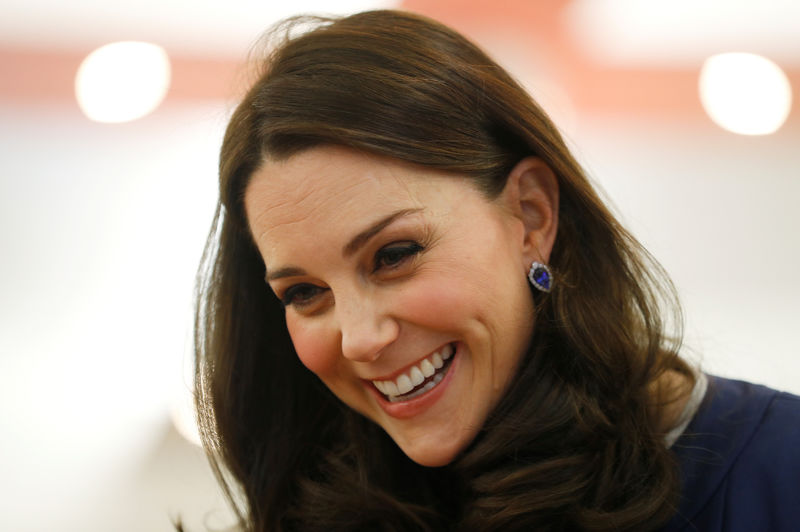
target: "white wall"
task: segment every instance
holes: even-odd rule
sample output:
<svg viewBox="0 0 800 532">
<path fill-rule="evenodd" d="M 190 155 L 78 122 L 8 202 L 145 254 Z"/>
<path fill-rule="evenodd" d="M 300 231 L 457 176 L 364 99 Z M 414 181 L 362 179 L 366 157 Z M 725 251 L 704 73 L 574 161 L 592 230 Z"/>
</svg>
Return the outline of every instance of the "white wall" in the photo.
<svg viewBox="0 0 800 532">
<path fill-rule="evenodd" d="M 185 352 L 190 331 L 193 277 L 214 207 L 217 152 L 226 115 L 224 106 L 164 110 L 137 122 L 115 126 L 90 123 L 76 109 L 0 108 L 0 301 L 0 425 L 3 429 L 0 456 L 0 529 L 20 531 L 171 531 L 169 517 L 180 514 L 198 523 L 204 513 L 222 505 L 200 450 L 170 434 L 169 409 L 174 397 L 187 389 Z M 153 492 L 151 480 L 160 476 L 173 492 Z M 172 456 L 170 469 L 150 470 L 163 456 Z"/>
<path fill-rule="evenodd" d="M 741 378 L 800 393 L 800 349 L 794 335 L 800 325 L 800 235 L 800 148 L 800 128 L 796 123 L 769 137 L 747 137 L 724 132 L 709 123 L 689 124 L 605 117 L 579 124 L 572 136 L 581 160 L 612 200 L 624 222 L 666 268 L 677 287 L 684 306 L 686 322 L 686 356 L 700 362 L 707 371 L 725 376 Z"/>
<path fill-rule="evenodd" d="M 169 516 L 184 515 L 195 530 L 211 510 L 218 525 L 227 522 L 222 503 L 200 451 L 177 437 L 170 427 L 168 411 L 172 398 L 184 390 L 193 276 L 213 209 L 217 152 L 227 111 L 224 105 L 165 109 L 138 122 L 114 126 L 89 123 L 75 110 L 0 107 L 0 395 L 0 529 L 20 531 L 169 531 Z M 671 272 L 684 300 L 688 322 L 687 342 L 709 370 L 800 392 L 800 355 L 793 335 L 799 325 L 800 282 L 795 274 L 800 263 L 799 154 L 800 136 L 797 126 L 772 137 L 748 138 L 724 133 L 710 126 L 606 118 L 580 121 L 570 133 L 582 159 L 636 233 Z"/>
</svg>

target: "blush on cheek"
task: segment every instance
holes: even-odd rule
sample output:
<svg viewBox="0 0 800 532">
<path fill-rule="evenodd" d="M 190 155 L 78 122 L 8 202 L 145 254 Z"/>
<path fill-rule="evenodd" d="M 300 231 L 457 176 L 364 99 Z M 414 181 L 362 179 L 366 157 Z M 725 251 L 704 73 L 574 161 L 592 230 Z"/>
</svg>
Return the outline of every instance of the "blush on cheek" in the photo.
<svg viewBox="0 0 800 532">
<path fill-rule="evenodd" d="M 416 284 L 413 290 L 398 294 L 397 303 L 397 309 L 405 316 L 410 317 L 412 322 L 425 324 L 429 327 L 444 331 L 455 331 L 464 326 L 464 309 L 472 307 L 471 302 L 464 300 L 471 298 L 457 282 L 443 282 L 440 276 Z"/>
<path fill-rule="evenodd" d="M 287 327 L 296 352 L 301 361 L 309 370 L 318 375 L 323 375 L 335 366 L 338 353 L 338 344 L 335 335 L 319 330 L 319 328 L 306 326 L 292 319 L 287 318 Z"/>
</svg>

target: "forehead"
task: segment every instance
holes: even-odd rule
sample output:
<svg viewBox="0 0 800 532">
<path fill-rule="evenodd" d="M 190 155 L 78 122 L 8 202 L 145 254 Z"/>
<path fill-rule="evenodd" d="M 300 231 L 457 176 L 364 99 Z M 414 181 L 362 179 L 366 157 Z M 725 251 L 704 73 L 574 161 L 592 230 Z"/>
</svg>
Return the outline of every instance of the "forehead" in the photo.
<svg viewBox="0 0 800 532">
<path fill-rule="evenodd" d="M 400 209 L 433 207 L 441 199 L 443 182 L 435 172 L 410 166 L 391 160 L 336 147 L 322 147 L 303 152 L 283 161 L 265 161 L 253 175 L 245 193 L 245 205 L 248 221 L 257 243 L 263 252 L 290 238 L 315 239 L 324 235 L 338 235 L 343 231 L 347 232 L 342 238 L 348 237 L 352 229 L 381 216 Z"/>
<path fill-rule="evenodd" d="M 325 147 L 306 151 L 282 161 L 265 161 L 253 175 L 244 195 L 249 216 L 251 210 L 263 204 L 271 212 L 286 209 L 292 210 L 324 207 L 326 203 L 345 205 L 355 196 L 373 196 L 375 200 L 393 198 L 397 192 L 388 192 L 396 186 L 401 186 L 408 178 L 400 169 L 399 164 L 385 159 L 365 155 L 341 148 Z"/>
</svg>

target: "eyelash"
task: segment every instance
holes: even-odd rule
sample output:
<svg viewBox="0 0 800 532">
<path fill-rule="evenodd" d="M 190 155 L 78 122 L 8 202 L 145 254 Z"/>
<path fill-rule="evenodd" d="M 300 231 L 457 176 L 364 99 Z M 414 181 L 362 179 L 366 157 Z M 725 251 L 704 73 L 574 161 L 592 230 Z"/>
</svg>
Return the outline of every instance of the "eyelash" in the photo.
<svg viewBox="0 0 800 532">
<path fill-rule="evenodd" d="M 293 285 L 286 290 L 281 298 L 281 302 L 285 307 L 292 306 L 296 306 L 301 307 L 310 303 L 314 296 L 325 290 L 324 288 L 311 284 L 303 283 L 301 284 Z"/>
<path fill-rule="evenodd" d="M 373 264 L 373 273 L 377 272 L 382 269 L 392 269 L 400 267 L 405 261 L 416 255 L 425 248 L 417 242 L 407 242 L 400 244 L 391 244 L 380 249 L 375 253 Z M 328 289 L 308 283 L 301 283 L 290 287 L 286 290 L 281 298 L 282 304 L 287 307 L 289 306 L 302 307 L 313 302 L 314 297 Z"/>
<path fill-rule="evenodd" d="M 380 268 L 396 268 L 406 260 L 416 255 L 424 249 L 421 245 L 415 242 L 408 242 L 400 244 L 391 244 L 380 249 L 375 253 L 373 268 L 373 272 L 377 272 Z"/>
</svg>

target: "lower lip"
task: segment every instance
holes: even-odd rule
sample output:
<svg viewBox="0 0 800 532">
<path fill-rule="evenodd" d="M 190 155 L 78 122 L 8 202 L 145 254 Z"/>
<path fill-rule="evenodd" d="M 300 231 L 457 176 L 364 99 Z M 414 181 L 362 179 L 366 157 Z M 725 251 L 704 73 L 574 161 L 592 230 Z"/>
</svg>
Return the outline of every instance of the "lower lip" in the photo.
<svg viewBox="0 0 800 532">
<path fill-rule="evenodd" d="M 406 401 L 391 402 L 381 393 L 370 384 L 369 387 L 377 399 L 378 403 L 385 412 L 392 417 L 402 419 L 411 418 L 425 411 L 438 401 L 445 392 L 458 368 L 460 361 L 460 344 L 455 344 L 456 348 L 447 372 L 441 382 L 435 387 L 428 392 L 422 395 Z"/>
</svg>

